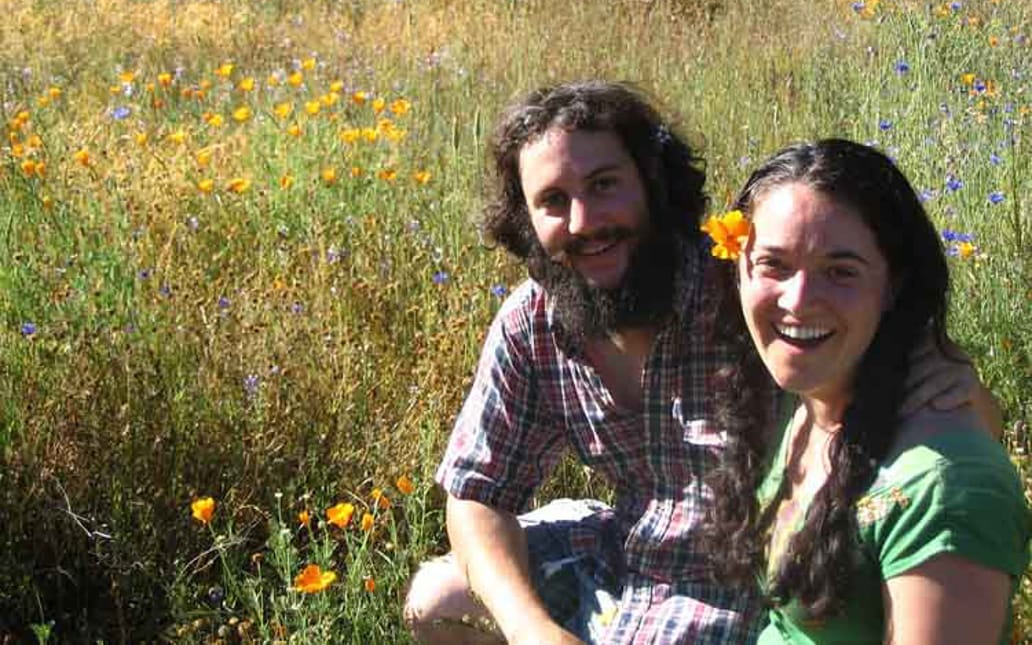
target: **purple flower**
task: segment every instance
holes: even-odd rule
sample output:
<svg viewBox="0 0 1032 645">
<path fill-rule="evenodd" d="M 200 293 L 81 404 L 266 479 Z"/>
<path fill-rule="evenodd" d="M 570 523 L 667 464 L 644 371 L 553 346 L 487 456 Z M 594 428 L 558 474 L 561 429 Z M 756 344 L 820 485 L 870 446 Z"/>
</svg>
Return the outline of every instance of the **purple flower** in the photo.
<svg viewBox="0 0 1032 645">
<path fill-rule="evenodd" d="M 192 216 L 187 219 L 187 224 L 189 228 L 193 231 L 198 230 L 199 226 L 199 221 L 196 216 Z"/>
<path fill-rule="evenodd" d="M 989 160 L 992 165 L 999 165 L 1002 161 L 1001 157 L 995 153 L 991 153 Z"/>
<path fill-rule="evenodd" d="M 246 394 L 250 397 L 256 396 L 260 385 L 260 378 L 255 374 L 249 374 L 244 379 L 243 386 Z"/>
<path fill-rule="evenodd" d="M 230 300 L 224 296 L 220 296 L 218 300 L 218 308 L 222 310 L 227 310 L 230 306 Z"/>
<path fill-rule="evenodd" d="M 899 75 L 904 75 L 910 71 L 910 67 L 908 63 L 904 60 L 899 60 L 895 65 L 895 72 Z"/>
<path fill-rule="evenodd" d="M 302 303 L 298 301 L 294 301 L 291 306 L 291 311 L 295 314 L 299 314 L 303 312 L 304 308 Z"/>
<path fill-rule="evenodd" d="M 852 2 L 852 8 L 855 13 L 859 13 L 864 10 L 865 6 L 865 2 Z"/>
<path fill-rule="evenodd" d="M 449 279 L 449 274 L 444 271 L 437 271 L 432 277 L 433 283 L 439 285 L 446 283 Z"/>
<path fill-rule="evenodd" d="M 170 287 L 167 283 L 163 283 L 159 288 L 159 294 L 165 298 L 171 297 L 172 291 Z"/>
<path fill-rule="evenodd" d="M 932 200 L 936 196 L 934 191 L 929 189 L 922 189 L 919 194 L 919 200 L 922 202 L 926 202 Z"/>
<path fill-rule="evenodd" d="M 1002 203 L 1006 199 L 1003 193 L 999 191 L 992 191 L 988 196 L 989 202 L 995 205 Z"/>
<path fill-rule="evenodd" d="M 950 3 L 950 9 L 955 12 L 960 10 L 963 7 L 962 2 L 956 1 Z"/>
<path fill-rule="evenodd" d="M 32 322 L 26 322 L 21 325 L 20 332 L 25 337 L 30 337 L 34 335 L 37 331 L 37 326 Z"/>
<path fill-rule="evenodd" d="M 491 294 L 498 298 L 502 298 L 507 294 L 508 290 L 506 286 L 502 284 L 496 284 L 490 287 Z"/>
<path fill-rule="evenodd" d="M 110 112 L 111 117 L 116 120 L 123 120 L 131 115 L 131 109 L 126 106 L 118 106 L 120 107 L 113 108 Z"/>
<path fill-rule="evenodd" d="M 138 278 L 141 280 L 148 280 L 151 276 L 151 271 L 148 269 L 144 269 L 138 272 Z"/>
<path fill-rule="evenodd" d="M 986 82 L 981 79 L 976 79 L 973 84 L 973 89 L 978 93 L 984 93 L 987 88 Z"/>
<path fill-rule="evenodd" d="M 960 191 L 959 190 L 964 187 L 963 181 L 952 175 L 948 175 L 946 183 L 946 189 L 952 192 Z"/>
<path fill-rule="evenodd" d="M 878 127 L 882 132 L 887 131 L 892 128 L 893 124 L 890 120 L 883 119 L 879 121 Z"/>
</svg>

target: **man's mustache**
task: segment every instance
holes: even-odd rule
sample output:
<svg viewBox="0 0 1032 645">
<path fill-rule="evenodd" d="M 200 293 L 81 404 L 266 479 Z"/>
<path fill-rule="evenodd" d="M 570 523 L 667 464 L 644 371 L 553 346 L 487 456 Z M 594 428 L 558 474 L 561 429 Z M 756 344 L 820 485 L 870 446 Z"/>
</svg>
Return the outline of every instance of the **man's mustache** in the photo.
<svg viewBox="0 0 1032 645">
<path fill-rule="evenodd" d="M 637 232 L 633 229 L 625 227 L 609 227 L 599 230 L 589 236 L 575 236 L 550 258 L 556 262 L 565 263 L 569 256 L 582 254 L 583 250 L 589 246 L 601 244 L 606 245 L 633 238 L 637 236 Z"/>
</svg>

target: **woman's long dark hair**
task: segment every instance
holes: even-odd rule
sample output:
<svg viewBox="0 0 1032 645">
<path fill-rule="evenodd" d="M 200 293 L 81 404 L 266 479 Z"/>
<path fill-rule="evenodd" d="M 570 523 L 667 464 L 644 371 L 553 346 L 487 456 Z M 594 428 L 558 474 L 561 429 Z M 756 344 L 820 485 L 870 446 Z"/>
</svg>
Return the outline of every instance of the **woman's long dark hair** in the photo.
<svg viewBox="0 0 1032 645">
<path fill-rule="evenodd" d="M 873 481 L 878 464 L 884 459 L 897 432 L 911 350 L 929 335 L 945 353 L 948 270 L 940 238 L 907 179 L 885 155 L 870 147 L 843 140 L 832 139 L 792 146 L 778 153 L 752 174 L 734 205 L 748 216 L 771 189 L 794 183 L 805 185 L 858 214 L 873 234 L 888 265 L 893 302 L 882 318 L 871 344 L 857 366 L 852 396 L 839 429 L 829 444 L 830 474 L 808 509 L 802 529 L 792 537 L 768 586 L 768 597 L 778 605 L 795 599 L 812 619 L 822 619 L 838 613 L 849 592 L 851 561 L 856 542 L 855 502 Z M 747 357 L 738 366 L 719 375 L 722 383 L 713 389 L 716 418 L 729 435 L 724 464 L 710 478 L 715 502 L 709 522 L 708 540 L 718 575 L 743 585 L 751 585 L 763 562 L 767 535 L 777 502 L 761 510 L 755 495 L 769 461 L 769 434 L 775 421 L 772 406 L 760 393 L 769 387 L 769 379 L 748 335 L 735 283 L 735 267 L 729 264 L 724 275 L 727 296 L 721 310 L 728 339 Z"/>
</svg>

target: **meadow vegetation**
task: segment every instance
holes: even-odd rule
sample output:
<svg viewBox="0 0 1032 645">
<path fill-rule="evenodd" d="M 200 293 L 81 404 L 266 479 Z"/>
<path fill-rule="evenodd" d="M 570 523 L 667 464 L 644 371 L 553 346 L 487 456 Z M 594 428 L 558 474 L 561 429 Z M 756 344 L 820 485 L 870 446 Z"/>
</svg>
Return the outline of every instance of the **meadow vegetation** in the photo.
<svg viewBox="0 0 1032 645">
<path fill-rule="evenodd" d="M 1007 444 L 1031 491 L 1028 424 L 1032 418 L 1032 265 L 1027 250 L 1032 168 L 1032 5 L 1017 0 L 817 2 L 724 0 L 434 0 L 260 1 L 0 0 L 0 81 L 4 134 L 0 154 L 0 640 L 235 642 L 398 642 L 406 639 L 399 612 L 404 583 L 417 561 L 446 548 L 432 472 L 470 378 L 483 334 L 500 301 L 522 278 L 521 268 L 483 243 L 476 229 L 486 137 L 499 108 L 527 89 L 552 81 L 597 77 L 635 81 L 672 114 L 706 157 L 713 211 L 720 211 L 760 159 L 793 140 L 838 135 L 877 145 L 899 161 L 942 230 L 954 273 L 950 332 L 971 355 L 1005 410 Z M 568 464 L 547 493 L 606 492 L 590 475 Z M 1032 628 L 1032 587 L 1023 580 L 1017 636 Z"/>
</svg>

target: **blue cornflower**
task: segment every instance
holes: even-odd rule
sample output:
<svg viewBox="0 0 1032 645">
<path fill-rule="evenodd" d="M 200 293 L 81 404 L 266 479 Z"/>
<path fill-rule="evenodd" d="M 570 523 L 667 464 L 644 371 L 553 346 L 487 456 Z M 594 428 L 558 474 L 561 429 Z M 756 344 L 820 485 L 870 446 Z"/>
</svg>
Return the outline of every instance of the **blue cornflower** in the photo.
<svg viewBox="0 0 1032 645">
<path fill-rule="evenodd" d="M 998 165 L 1003 162 L 1001 157 L 995 153 L 991 153 L 989 159 L 990 163 L 994 165 Z"/>
<path fill-rule="evenodd" d="M 257 394 L 260 384 L 260 380 L 258 376 L 254 374 L 249 374 L 244 379 L 243 386 L 246 393 L 249 397 L 253 397 Z"/>
<path fill-rule="evenodd" d="M 954 243 L 973 242 L 974 238 L 973 234 L 956 231 L 949 229 L 943 229 L 942 234 L 944 241 Z"/>
<path fill-rule="evenodd" d="M 490 289 L 491 294 L 499 298 L 504 297 L 508 290 L 506 286 L 502 284 L 494 284 Z"/>
<path fill-rule="evenodd" d="M 948 175 L 946 183 L 946 189 L 954 193 L 964 187 L 963 181 L 952 175 Z"/>
<path fill-rule="evenodd" d="M 159 294 L 164 297 L 170 297 L 172 293 L 170 286 L 166 283 L 159 286 Z"/>
<path fill-rule="evenodd" d="M 302 303 L 298 301 L 294 301 L 291 306 L 291 311 L 295 314 L 299 314 L 303 312 L 304 308 Z"/>
<path fill-rule="evenodd" d="M 110 113 L 111 117 L 116 120 L 123 120 L 131 115 L 131 109 L 127 106 L 118 106 L 120 107 L 113 108 Z"/>
<path fill-rule="evenodd" d="M 231 303 L 229 299 L 224 296 L 220 296 L 218 300 L 218 308 L 222 310 L 228 309 Z"/>
<path fill-rule="evenodd" d="M 149 279 L 151 275 L 151 271 L 148 269 L 144 269 L 138 272 L 138 276 L 140 280 L 145 280 Z"/>
<path fill-rule="evenodd" d="M 986 82 L 981 79 L 976 79 L 973 84 L 973 88 L 975 92 L 980 93 L 984 93 L 987 88 Z"/>
<path fill-rule="evenodd" d="M 999 204 L 1005 200 L 1005 197 L 1003 193 L 999 191 L 992 191 L 988 196 L 989 202 L 995 205 Z"/>
<path fill-rule="evenodd" d="M 922 202 L 926 202 L 931 200 L 936 196 L 934 191 L 929 189 L 924 189 L 920 191 L 918 198 Z"/>
<path fill-rule="evenodd" d="M 26 322 L 21 325 L 20 331 L 22 335 L 26 337 L 30 337 L 37 332 L 37 327 L 34 323 L 30 322 Z"/>
<path fill-rule="evenodd" d="M 852 3 L 852 8 L 855 13 L 859 13 L 864 10 L 865 6 L 865 2 L 860 1 Z"/>
<path fill-rule="evenodd" d="M 437 271 L 432 277 L 433 283 L 439 285 L 443 284 L 449 280 L 449 274 L 444 271 Z"/>
<path fill-rule="evenodd" d="M 955 1 L 950 4 L 950 9 L 955 12 L 960 10 L 963 7 L 962 2 L 956 1 Z"/>
<path fill-rule="evenodd" d="M 908 63 L 904 60 L 899 60 L 896 64 L 894 69 L 897 74 L 902 75 L 906 74 L 910 71 L 910 67 Z"/>
<path fill-rule="evenodd" d="M 878 126 L 881 131 L 887 131 L 892 128 L 893 124 L 891 121 L 882 118 L 879 122 Z"/>
</svg>

